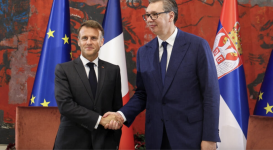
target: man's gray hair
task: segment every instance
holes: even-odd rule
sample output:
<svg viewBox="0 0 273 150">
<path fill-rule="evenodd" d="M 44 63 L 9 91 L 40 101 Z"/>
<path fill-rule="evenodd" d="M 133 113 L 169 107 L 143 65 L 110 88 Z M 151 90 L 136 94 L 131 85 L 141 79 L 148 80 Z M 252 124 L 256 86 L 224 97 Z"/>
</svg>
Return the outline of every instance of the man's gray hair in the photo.
<svg viewBox="0 0 273 150">
<path fill-rule="evenodd" d="M 149 3 L 153 3 L 161 1 L 163 2 L 163 7 L 164 11 L 173 11 L 175 15 L 174 19 L 174 23 L 177 21 L 178 17 L 178 9 L 177 4 L 175 0 L 149 0 Z"/>
</svg>

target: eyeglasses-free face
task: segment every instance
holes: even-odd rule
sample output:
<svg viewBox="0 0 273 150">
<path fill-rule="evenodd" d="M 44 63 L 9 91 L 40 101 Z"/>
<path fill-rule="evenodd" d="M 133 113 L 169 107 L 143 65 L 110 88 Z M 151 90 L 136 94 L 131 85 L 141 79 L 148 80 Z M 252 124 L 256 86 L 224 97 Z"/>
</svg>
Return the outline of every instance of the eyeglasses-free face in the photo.
<svg viewBox="0 0 273 150">
<path fill-rule="evenodd" d="M 168 13 L 171 11 L 166 11 L 157 13 L 146 14 L 142 15 L 142 16 L 145 22 L 146 21 L 147 21 L 149 17 L 153 20 L 155 20 L 159 17 L 157 16 L 164 13 Z"/>
</svg>

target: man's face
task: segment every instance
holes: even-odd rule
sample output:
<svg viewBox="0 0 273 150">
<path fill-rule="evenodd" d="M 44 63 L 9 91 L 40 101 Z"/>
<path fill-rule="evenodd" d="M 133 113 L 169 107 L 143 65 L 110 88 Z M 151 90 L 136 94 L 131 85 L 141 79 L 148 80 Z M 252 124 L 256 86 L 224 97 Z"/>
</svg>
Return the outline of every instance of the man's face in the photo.
<svg viewBox="0 0 273 150">
<path fill-rule="evenodd" d="M 168 13 L 161 13 L 163 14 L 159 14 L 157 19 L 153 20 L 149 17 L 147 20 L 147 23 L 150 29 L 153 33 L 157 35 L 161 35 L 166 34 L 167 31 L 165 31 L 169 28 L 170 24 L 169 18 L 170 18 Z M 149 4 L 146 10 L 146 14 L 150 14 L 164 12 L 163 6 L 163 2 L 161 1 L 157 1 L 159 2 L 151 3 Z"/>
<path fill-rule="evenodd" d="M 101 40 L 101 31 L 98 30 L 100 29 L 96 29 L 89 27 L 87 27 L 83 26 L 80 31 L 79 34 L 78 44 L 81 50 L 83 57 L 87 58 L 87 59 L 91 57 L 94 58 L 98 57 L 98 53 L 100 48 L 103 44 L 104 40 L 103 37 Z"/>
</svg>

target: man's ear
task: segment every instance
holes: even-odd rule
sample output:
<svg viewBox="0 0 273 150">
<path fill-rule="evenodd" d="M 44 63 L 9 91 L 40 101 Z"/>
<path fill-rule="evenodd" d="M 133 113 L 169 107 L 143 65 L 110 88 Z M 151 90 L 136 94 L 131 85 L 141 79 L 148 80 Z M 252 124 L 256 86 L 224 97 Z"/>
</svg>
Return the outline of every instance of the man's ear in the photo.
<svg viewBox="0 0 273 150">
<path fill-rule="evenodd" d="M 175 13 L 172 11 L 169 13 L 170 17 L 169 21 L 172 22 L 174 21 Z"/>
<path fill-rule="evenodd" d="M 101 39 L 101 43 L 100 47 L 103 46 L 104 42 L 104 38 Z"/>
<path fill-rule="evenodd" d="M 77 42 L 78 42 L 78 46 L 80 46 L 80 35 L 78 35 Z"/>
</svg>

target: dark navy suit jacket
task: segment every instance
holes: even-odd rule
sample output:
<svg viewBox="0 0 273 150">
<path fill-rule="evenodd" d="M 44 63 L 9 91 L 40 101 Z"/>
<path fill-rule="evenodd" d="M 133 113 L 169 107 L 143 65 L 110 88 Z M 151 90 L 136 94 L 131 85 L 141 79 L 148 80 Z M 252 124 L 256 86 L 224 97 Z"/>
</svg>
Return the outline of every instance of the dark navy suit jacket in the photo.
<svg viewBox="0 0 273 150">
<path fill-rule="evenodd" d="M 67 150 L 75 149 L 77 150 L 90 149 L 92 144 L 92 149 L 116 149 L 119 145 L 121 134 L 121 130 L 106 130 L 102 125 L 98 125 L 98 129 L 94 129 L 99 117 L 99 116 L 109 111 L 117 111 L 122 107 L 121 82 L 119 66 L 114 65 L 102 60 L 98 59 L 98 79 L 96 97 L 93 97 L 92 90 L 83 64 L 79 56 L 77 59 L 57 65 L 55 69 L 55 96 L 61 116 L 60 125 L 55 139 L 54 150 L 64 149 Z"/>
<path fill-rule="evenodd" d="M 219 104 L 220 96 L 216 69 L 211 50 L 207 42 L 203 39 L 199 37 L 182 31 L 178 29 L 178 32 L 173 47 L 164 83 L 162 83 L 159 62 L 159 56 L 158 39 L 156 38 L 145 45 L 139 48 L 137 55 L 137 88 L 134 95 L 126 105 L 120 109 L 126 117 L 125 125 L 130 126 L 138 114 L 146 108 L 145 137 L 147 149 L 160 149 L 163 132 L 163 124 L 165 124 L 167 135 L 172 149 L 200 149 L 201 141 L 220 141 L 218 128 L 219 116 Z"/>
</svg>

